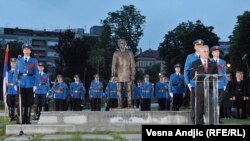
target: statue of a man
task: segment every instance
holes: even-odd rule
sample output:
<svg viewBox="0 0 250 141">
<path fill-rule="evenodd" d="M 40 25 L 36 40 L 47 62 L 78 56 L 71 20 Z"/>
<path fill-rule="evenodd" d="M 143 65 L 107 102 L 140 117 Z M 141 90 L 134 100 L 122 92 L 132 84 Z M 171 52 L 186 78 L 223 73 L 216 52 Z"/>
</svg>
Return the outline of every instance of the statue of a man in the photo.
<svg viewBox="0 0 250 141">
<path fill-rule="evenodd" d="M 131 85 L 134 80 L 135 76 L 135 63 L 134 56 L 132 52 L 126 49 L 126 40 L 124 39 L 119 39 L 118 42 L 119 50 L 115 52 L 114 52 L 113 56 L 112 65 L 112 76 L 116 78 L 118 84 L 117 88 L 118 100 L 118 108 L 121 108 L 122 106 L 122 90 L 124 84 L 126 87 L 127 98 L 128 108 L 131 108 Z"/>
</svg>

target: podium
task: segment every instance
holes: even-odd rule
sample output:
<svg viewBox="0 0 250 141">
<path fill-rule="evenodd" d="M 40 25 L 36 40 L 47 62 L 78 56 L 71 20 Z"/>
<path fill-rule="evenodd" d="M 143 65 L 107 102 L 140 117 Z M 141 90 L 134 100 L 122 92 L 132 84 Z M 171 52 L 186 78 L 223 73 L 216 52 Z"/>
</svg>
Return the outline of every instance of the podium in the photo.
<svg viewBox="0 0 250 141">
<path fill-rule="evenodd" d="M 200 117 L 203 116 L 203 123 L 206 125 L 215 125 L 219 124 L 219 115 L 220 113 L 218 89 L 218 83 L 222 77 L 226 77 L 226 75 L 212 74 L 197 74 L 197 72 L 195 72 L 195 77 L 194 75 L 193 81 L 195 82 L 194 97 L 195 97 L 194 102 L 195 102 L 194 105 L 194 124 L 201 124 L 202 121 L 201 121 Z"/>
</svg>

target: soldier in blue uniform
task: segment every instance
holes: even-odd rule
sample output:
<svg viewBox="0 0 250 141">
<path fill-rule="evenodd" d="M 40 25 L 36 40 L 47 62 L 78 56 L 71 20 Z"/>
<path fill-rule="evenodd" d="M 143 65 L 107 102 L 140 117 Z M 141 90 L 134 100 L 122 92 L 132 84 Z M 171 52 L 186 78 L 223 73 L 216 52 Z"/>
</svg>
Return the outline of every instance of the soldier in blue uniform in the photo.
<svg viewBox="0 0 250 141">
<path fill-rule="evenodd" d="M 185 96 L 185 89 L 184 78 L 180 71 L 181 70 L 181 66 L 180 64 L 176 64 L 174 67 L 175 69 L 175 73 L 171 74 L 170 77 L 169 85 L 168 88 L 169 86 L 169 91 L 170 95 L 173 99 L 173 103 L 172 110 L 177 111 L 179 111 L 179 109 L 182 105 L 184 96 Z"/>
<path fill-rule="evenodd" d="M 164 80 L 164 76 L 165 77 L 162 73 L 159 77 L 159 82 L 156 83 L 155 90 L 155 96 L 158 100 L 158 110 L 162 111 L 165 110 L 169 110 L 169 107 L 171 107 L 166 105 L 170 105 L 170 98 L 168 92 L 168 88 L 167 84 Z"/>
<path fill-rule="evenodd" d="M 192 109 L 192 110 L 193 111 L 194 111 L 194 107 L 195 93 L 194 94 L 195 90 L 195 85 L 194 80 L 193 82 L 191 77 L 190 79 L 190 72 L 195 68 L 192 68 L 192 62 L 197 61 L 195 60 L 199 59 L 199 50 L 203 45 L 204 41 L 202 39 L 198 39 L 193 42 L 195 51 L 194 53 L 188 55 L 185 62 L 184 71 L 184 79 L 185 83 L 188 87 L 190 92 L 191 92 Z M 195 114 L 196 113 L 192 112 L 191 114 L 191 118 L 193 119 L 194 122 L 195 115 Z"/>
<path fill-rule="evenodd" d="M 144 81 L 141 85 L 140 89 L 141 107 L 141 111 L 150 111 L 151 109 L 151 98 L 153 98 L 154 94 L 154 84 L 150 82 L 149 81 L 149 75 L 147 74 L 145 75 L 144 76 Z"/>
<path fill-rule="evenodd" d="M 44 71 L 44 63 L 40 62 L 39 61 L 38 66 L 39 74 L 36 80 L 36 86 L 37 88 L 34 93 L 35 93 L 35 119 L 38 120 L 40 116 L 41 111 L 44 111 L 46 104 L 46 96 L 50 89 L 50 84 L 49 77 Z"/>
<path fill-rule="evenodd" d="M 92 81 L 89 89 L 89 95 L 91 103 L 91 111 L 101 111 L 101 99 L 103 96 L 103 86 L 102 82 L 99 81 L 99 75 L 97 74 L 95 74 L 94 77 L 95 80 Z"/>
<path fill-rule="evenodd" d="M 140 104 L 140 88 L 141 82 L 139 79 L 137 82 L 137 87 L 133 82 L 132 87 L 132 91 L 133 89 L 132 94 L 133 94 L 132 96 L 133 102 L 132 100 L 133 104 L 132 102 L 134 108 L 139 108 Z"/>
<path fill-rule="evenodd" d="M 17 87 L 13 82 L 14 73 L 16 65 L 16 58 L 10 58 L 10 64 L 11 68 L 8 73 L 8 81 L 6 85 L 7 87 L 6 91 L 7 97 L 7 101 L 8 109 L 9 113 L 10 121 L 14 121 L 17 116 L 18 108 L 18 102 Z M 18 119 L 17 121 L 19 122 Z"/>
<path fill-rule="evenodd" d="M 71 109 L 74 111 L 81 111 L 81 104 L 83 99 L 84 101 L 84 95 L 85 97 L 86 90 L 79 78 L 81 77 L 77 74 L 76 75 L 75 73 L 74 78 L 75 81 L 70 84 L 70 90 L 72 101 L 73 108 Z"/>
<path fill-rule="evenodd" d="M 55 107 L 55 111 L 65 111 L 66 107 L 65 109 L 65 105 L 66 99 L 68 95 L 68 88 L 67 84 L 63 81 L 63 76 L 59 74 L 58 76 L 57 74 L 57 82 L 54 82 L 54 84 L 52 88 L 54 92 Z"/>
<path fill-rule="evenodd" d="M 38 75 L 38 68 L 37 59 L 34 58 L 30 56 L 32 47 L 28 44 L 25 44 L 22 46 L 23 50 L 23 57 L 22 57 L 17 60 L 17 64 L 15 70 L 14 77 L 14 81 L 20 88 L 21 100 L 23 119 L 22 123 L 26 124 L 30 124 L 30 122 L 31 108 L 34 103 L 34 96 L 33 92 L 36 90 L 36 78 Z"/>
<path fill-rule="evenodd" d="M 116 108 L 118 107 L 117 94 L 117 84 L 114 79 L 116 78 L 114 77 L 112 77 L 106 88 L 105 93 L 105 97 L 107 100 L 107 105 L 105 110 L 108 111 L 109 111 L 110 108 Z"/>
<path fill-rule="evenodd" d="M 210 50 L 211 53 L 213 57 L 213 61 L 215 61 L 217 65 L 218 70 L 218 74 L 220 75 L 224 75 L 224 76 L 219 78 L 218 83 L 218 91 L 219 97 L 218 95 L 219 100 L 220 112 L 221 117 L 223 114 L 224 116 L 223 112 L 222 101 L 223 95 L 222 95 L 226 88 L 227 84 L 226 73 L 227 75 L 226 68 L 226 61 L 218 57 L 220 57 L 220 50 L 218 45 L 215 46 L 213 46 Z"/>
</svg>

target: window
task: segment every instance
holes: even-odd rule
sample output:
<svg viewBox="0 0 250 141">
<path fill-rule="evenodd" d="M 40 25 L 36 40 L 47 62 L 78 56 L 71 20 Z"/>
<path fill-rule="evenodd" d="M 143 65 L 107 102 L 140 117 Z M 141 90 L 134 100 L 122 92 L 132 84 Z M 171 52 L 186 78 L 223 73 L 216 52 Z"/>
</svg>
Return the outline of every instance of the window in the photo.
<svg viewBox="0 0 250 141">
<path fill-rule="evenodd" d="M 56 46 L 58 43 L 57 41 L 47 41 L 47 46 L 52 47 Z"/>
<path fill-rule="evenodd" d="M 52 51 L 48 51 L 50 52 L 47 52 L 47 56 L 50 57 L 59 57 L 58 53 Z"/>
<path fill-rule="evenodd" d="M 46 41 L 44 40 L 39 40 L 33 39 L 32 42 L 32 46 L 37 47 L 46 47 Z"/>
</svg>

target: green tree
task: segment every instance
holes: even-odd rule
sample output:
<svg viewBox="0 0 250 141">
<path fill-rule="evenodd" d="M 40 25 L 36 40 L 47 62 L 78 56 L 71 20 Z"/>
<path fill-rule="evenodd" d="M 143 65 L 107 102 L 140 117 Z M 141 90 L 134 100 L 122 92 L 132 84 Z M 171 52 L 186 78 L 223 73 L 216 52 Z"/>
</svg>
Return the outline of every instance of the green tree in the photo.
<svg viewBox="0 0 250 141">
<path fill-rule="evenodd" d="M 145 69 L 145 74 L 148 74 L 150 77 L 150 82 L 154 83 L 154 84 L 159 81 L 159 75 L 161 64 L 155 64 L 151 66 L 147 66 Z"/>
<path fill-rule="evenodd" d="M 108 17 L 104 20 L 102 22 L 103 25 L 106 26 L 110 27 L 112 38 L 115 40 L 122 38 L 126 39 L 127 41 L 128 48 L 135 54 L 136 54 L 138 50 L 137 47 L 140 39 L 143 34 L 143 25 L 145 22 L 145 16 L 141 15 L 140 11 L 137 10 L 134 6 L 135 5 L 123 5 L 121 9 L 114 12 L 110 12 L 108 13 Z"/>
<path fill-rule="evenodd" d="M 229 55 L 230 61 L 232 68 L 231 70 L 237 70 L 235 69 L 243 70 L 245 74 L 249 74 L 246 63 L 247 62 L 249 66 L 249 61 L 242 60 L 242 56 L 243 58 L 244 54 L 247 54 L 246 60 L 249 60 L 250 58 L 249 53 L 250 55 L 250 47 L 249 49 L 250 41 L 250 11 L 245 11 L 243 14 L 237 17 L 237 24 L 236 24 L 232 35 L 229 37 L 230 41 L 230 45 Z"/>
<path fill-rule="evenodd" d="M 170 31 L 165 35 L 164 40 L 160 45 L 158 49 L 160 57 L 165 61 L 165 70 L 168 77 L 174 70 L 173 66 L 177 63 L 184 65 L 186 58 L 187 55 L 194 52 L 193 41 L 199 38 L 203 39 L 206 45 L 211 46 L 218 44 L 219 38 L 213 31 L 214 27 L 210 26 L 206 26 L 199 20 L 195 22 L 197 23 L 193 23 L 189 21 L 187 22 L 180 23 L 174 30 Z"/>
</svg>

